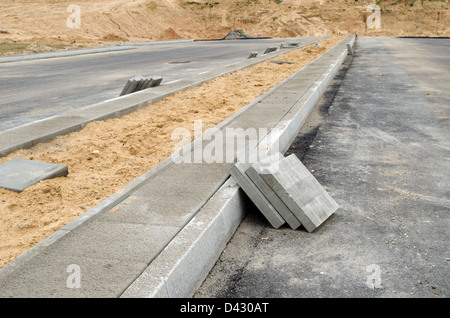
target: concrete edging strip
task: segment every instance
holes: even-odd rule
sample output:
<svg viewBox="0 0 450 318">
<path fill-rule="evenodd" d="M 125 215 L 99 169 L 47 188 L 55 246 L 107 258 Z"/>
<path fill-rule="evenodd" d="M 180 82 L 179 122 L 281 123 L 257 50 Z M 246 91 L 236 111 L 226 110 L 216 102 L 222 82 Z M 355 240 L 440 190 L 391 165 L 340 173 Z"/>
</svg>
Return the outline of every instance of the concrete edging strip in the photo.
<svg viewBox="0 0 450 318">
<path fill-rule="evenodd" d="M 165 298 L 192 297 L 216 262 L 221 252 L 239 225 L 245 214 L 246 201 L 241 190 L 233 178 L 229 178 L 215 194 L 157 257 L 153 261 L 147 269 L 125 290 L 121 297 L 126 298 Z M 284 153 L 295 138 L 303 124 L 340 68 L 347 55 L 346 43 L 353 45 L 355 40 L 354 36 L 348 36 L 338 44 L 345 44 L 339 48 L 334 61 L 305 96 L 297 102 L 301 105 L 300 109 L 288 123 L 282 122 L 278 125 L 282 132 L 275 137 L 267 135 L 259 147 L 266 147 L 268 153 L 273 149 L 280 149 Z M 265 144 L 264 145 L 264 140 L 270 140 Z"/>
</svg>

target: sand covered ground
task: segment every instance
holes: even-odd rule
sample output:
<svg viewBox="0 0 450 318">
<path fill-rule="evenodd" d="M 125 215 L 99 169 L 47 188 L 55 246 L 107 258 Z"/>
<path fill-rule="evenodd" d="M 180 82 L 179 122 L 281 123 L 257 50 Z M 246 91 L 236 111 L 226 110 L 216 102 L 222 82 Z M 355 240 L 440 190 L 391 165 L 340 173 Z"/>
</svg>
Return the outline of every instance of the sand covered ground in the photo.
<svg viewBox="0 0 450 318">
<path fill-rule="evenodd" d="M 0 267 L 6 264 L 117 191 L 170 156 L 179 140 L 172 140 L 172 131 L 181 127 L 194 131 L 194 120 L 202 120 L 204 128 L 213 127 L 304 66 L 340 41 L 344 37 L 336 35 L 319 42 L 320 47 L 309 46 L 280 55 L 275 59 L 294 63 L 278 64 L 265 61 L 254 66 L 218 77 L 200 86 L 177 93 L 151 105 L 120 118 L 89 123 L 83 130 L 59 137 L 48 143 L 38 145 L 30 149 L 17 151 L 0 159 L 0 164 L 15 157 L 69 165 L 69 173 L 67 177 L 46 180 L 28 188 L 19 194 L 0 188 Z"/>
</svg>

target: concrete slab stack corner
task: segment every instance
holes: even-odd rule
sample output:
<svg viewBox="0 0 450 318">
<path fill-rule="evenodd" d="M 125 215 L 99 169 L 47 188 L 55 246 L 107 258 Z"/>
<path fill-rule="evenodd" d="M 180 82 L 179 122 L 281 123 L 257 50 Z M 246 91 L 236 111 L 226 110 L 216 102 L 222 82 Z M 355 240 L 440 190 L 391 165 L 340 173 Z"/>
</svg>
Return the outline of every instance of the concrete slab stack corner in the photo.
<svg viewBox="0 0 450 318">
<path fill-rule="evenodd" d="M 291 155 L 276 163 L 276 166 L 272 166 L 267 168 L 262 171 L 261 176 L 271 188 L 292 212 L 308 232 L 313 232 L 339 208 L 338 204 L 333 199 L 295 155 Z"/>
</svg>

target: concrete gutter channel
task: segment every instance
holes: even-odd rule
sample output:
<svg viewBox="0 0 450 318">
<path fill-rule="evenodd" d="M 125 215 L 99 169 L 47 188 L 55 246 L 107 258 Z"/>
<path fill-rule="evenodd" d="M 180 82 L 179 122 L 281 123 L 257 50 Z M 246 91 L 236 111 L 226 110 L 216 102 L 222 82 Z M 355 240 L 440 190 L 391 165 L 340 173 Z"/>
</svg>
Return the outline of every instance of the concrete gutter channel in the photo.
<svg viewBox="0 0 450 318">
<path fill-rule="evenodd" d="M 207 275 L 244 216 L 248 201 L 229 174 L 230 163 L 174 163 L 171 157 L 117 192 L 0 270 L 0 297 L 191 297 Z M 266 151 L 277 148 L 282 154 L 287 150 L 303 124 L 336 73 L 347 55 L 347 43 L 354 44 L 354 36 L 350 35 L 330 50 L 220 124 L 217 128 L 222 132 L 227 128 L 265 128 L 271 130 L 258 146 Z M 157 88 L 128 95 L 30 125 L 23 126 L 0 134 L 0 155 L 49 140 L 58 135 L 79 129 L 90 121 L 120 116 L 183 89 L 198 85 L 212 78 L 236 69 L 247 67 L 287 51 L 283 50 L 237 64 L 225 69 Z M 189 147 L 201 144 L 204 148 L 210 142 L 211 132 L 193 142 Z M 72 285 L 75 274 L 79 274 L 79 285 Z M 46 136 L 38 134 L 42 131 L 47 131 Z M 110 113 L 105 114 L 105 103 Z M 31 142 L 28 136 L 36 136 Z M 301 45 L 313 44 L 316 40 Z M 8 142 L 10 138 L 16 138 L 13 142 Z"/>
</svg>

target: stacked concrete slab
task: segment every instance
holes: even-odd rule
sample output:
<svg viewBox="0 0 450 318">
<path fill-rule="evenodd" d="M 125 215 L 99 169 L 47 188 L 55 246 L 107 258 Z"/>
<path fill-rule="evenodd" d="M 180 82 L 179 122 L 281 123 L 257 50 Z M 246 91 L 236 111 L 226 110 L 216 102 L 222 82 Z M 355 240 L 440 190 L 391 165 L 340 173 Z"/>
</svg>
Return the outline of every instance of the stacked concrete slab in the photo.
<svg viewBox="0 0 450 318">
<path fill-rule="evenodd" d="M 230 173 L 245 192 L 260 210 L 274 228 L 278 228 L 286 222 L 293 230 L 302 225 L 309 232 L 313 232 L 339 208 L 337 203 L 333 199 L 295 155 L 284 158 L 280 152 L 262 161 L 252 165 L 248 164 L 237 163 L 231 168 Z"/>
<path fill-rule="evenodd" d="M 270 46 L 272 47 L 268 47 L 263 54 L 267 54 L 275 51 L 278 49 L 276 46 Z"/>
</svg>

